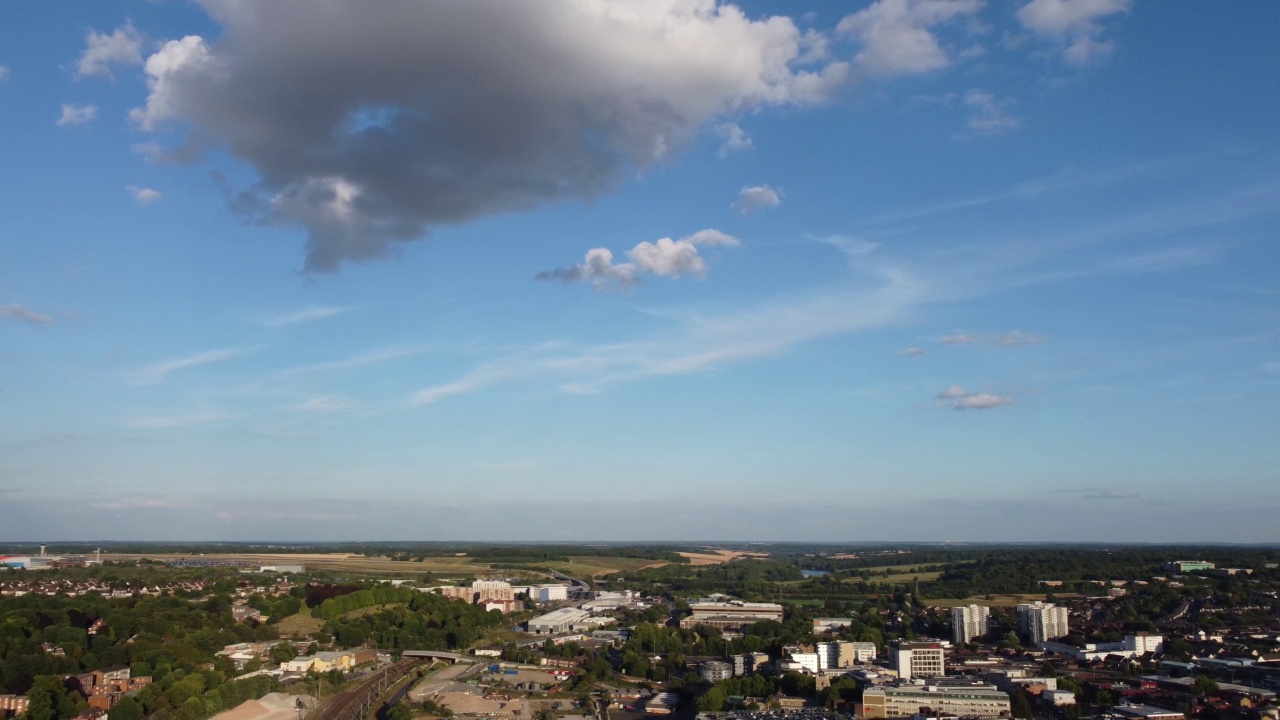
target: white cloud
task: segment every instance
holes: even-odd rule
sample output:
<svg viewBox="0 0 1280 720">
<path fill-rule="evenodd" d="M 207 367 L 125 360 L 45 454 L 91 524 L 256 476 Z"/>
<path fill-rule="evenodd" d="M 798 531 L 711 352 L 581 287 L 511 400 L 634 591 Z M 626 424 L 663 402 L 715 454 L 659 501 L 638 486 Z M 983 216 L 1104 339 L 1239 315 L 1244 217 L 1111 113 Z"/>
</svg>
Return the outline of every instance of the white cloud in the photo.
<svg viewBox="0 0 1280 720">
<path fill-rule="evenodd" d="M 778 207 L 781 203 L 780 192 L 767 185 L 759 185 L 757 186 L 747 186 L 742 188 L 737 198 L 731 205 L 732 209 L 744 214 L 749 214 L 764 209 Z"/>
<path fill-rule="evenodd" d="M 782 16 L 751 18 L 735 5 L 709 0 L 381 3 L 332 0 L 316 13 L 312 0 L 278 0 L 267 3 L 203 0 L 201 4 L 221 27 L 216 41 L 192 36 L 166 43 L 144 63 L 150 89 L 146 104 L 131 115 L 143 129 L 156 130 L 169 121 L 187 124 L 212 147 L 225 147 L 257 170 L 262 182 L 232 198 L 234 208 L 250 223 L 299 225 L 309 232 L 306 269 L 329 272 L 345 262 L 383 257 L 435 227 L 493 213 L 518 211 L 565 199 L 590 199 L 687 147 L 703 129 L 762 108 L 823 102 L 848 75 L 847 63 L 826 59 L 819 40 Z M 730 131 L 730 141 L 741 146 L 747 139 Z"/>
<path fill-rule="evenodd" d="M 837 33 L 856 38 L 862 48 L 854 60 L 856 67 L 869 76 L 884 78 L 923 73 L 947 67 L 951 62 L 931 30 L 948 22 L 978 13 L 983 4 L 982 0 L 878 0 L 873 4 L 842 19 L 837 27 Z"/>
<path fill-rule="evenodd" d="M 942 391 L 935 396 L 939 399 L 956 399 L 966 397 L 969 393 L 961 386 L 957 385 L 953 385 Z"/>
<path fill-rule="evenodd" d="M 256 352 L 260 348 L 238 348 L 213 350 L 197 353 L 189 356 L 158 362 L 135 371 L 129 375 L 131 384 L 140 385 L 152 385 L 161 383 L 172 373 L 180 370 L 237 358 Z"/>
<path fill-rule="evenodd" d="M 723 158 L 733 153 L 749 150 L 753 147 L 753 142 L 750 136 L 736 123 L 723 123 L 716 126 L 716 130 L 722 140 L 719 156 Z"/>
<path fill-rule="evenodd" d="M 960 345 L 970 345 L 979 344 L 1012 347 L 1026 345 L 1041 344 L 1045 341 L 1038 336 L 1020 331 L 1014 331 L 1005 333 L 992 335 L 969 334 L 965 333 L 955 334 L 944 337 L 939 341 L 943 344 Z"/>
<path fill-rule="evenodd" d="M 321 306 L 305 308 L 289 313 L 264 319 L 261 324 L 268 327 L 280 327 L 313 322 L 339 316 L 350 312 L 353 308 L 345 307 Z"/>
<path fill-rule="evenodd" d="M 69 104 L 61 104 L 61 114 L 55 124 L 60 127 L 73 126 L 78 126 L 86 124 L 94 120 L 97 115 L 97 107 L 91 104 L 83 105 Z"/>
<path fill-rule="evenodd" d="M 582 263 L 538 273 L 534 280 L 559 280 L 566 283 L 589 281 L 599 290 L 614 288 L 627 288 L 647 274 L 671 278 L 686 276 L 703 276 L 706 272 L 706 264 L 699 252 L 699 246 L 734 247 L 741 243 L 737 238 L 715 229 L 704 229 L 682 239 L 661 238 L 655 242 L 643 241 L 627 252 L 628 262 L 615 263 L 612 251 L 606 248 L 596 248 L 588 250 Z"/>
<path fill-rule="evenodd" d="M 1017 103 L 1009 98 L 1001 98 L 988 91 L 973 89 L 964 94 L 964 102 L 971 113 L 966 125 L 970 135 L 991 135 L 1003 133 L 1019 128 L 1022 123 L 1022 119 L 1009 112 L 1009 108 Z"/>
<path fill-rule="evenodd" d="M 125 187 L 139 205 L 148 205 L 153 203 L 162 197 L 162 193 L 153 189 L 129 185 Z"/>
<path fill-rule="evenodd" d="M 4 305 L 0 305 L 0 318 L 15 320 L 38 325 L 52 324 L 55 320 L 50 316 L 40 313 L 20 304 L 8 304 Z"/>
<path fill-rule="evenodd" d="M 144 38 L 129 22 L 109 35 L 90 30 L 86 33 L 85 48 L 77 63 L 77 78 L 100 77 L 112 78 L 110 66 L 114 64 L 133 66 L 141 66 L 143 62 L 141 48 Z"/>
<path fill-rule="evenodd" d="M 951 405 L 952 409 L 965 410 L 974 410 L 989 409 L 1015 403 L 1014 397 L 983 393 L 978 393 L 956 399 Z"/>
<path fill-rule="evenodd" d="M 0 83 L 6 82 L 10 76 L 10 70 L 5 66 L 0 65 Z"/>
<path fill-rule="evenodd" d="M 899 351 L 900 355 L 909 357 L 922 355 L 926 352 L 924 349 L 916 347 L 910 347 Z"/>
<path fill-rule="evenodd" d="M 1128 11 L 1132 0 L 1033 0 L 1017 11 L 1017 17 L 1024 27 L 1040 36 L 1054 40 L 1061 46 L 1064 57 L 1068 63 L 1079 66 L 1088 64 L 1106 58 L 1114 48 L 1113 42 L 1102 38 L 1104 30 L 1099 21 L 1109 16 Z"/>
</svg>

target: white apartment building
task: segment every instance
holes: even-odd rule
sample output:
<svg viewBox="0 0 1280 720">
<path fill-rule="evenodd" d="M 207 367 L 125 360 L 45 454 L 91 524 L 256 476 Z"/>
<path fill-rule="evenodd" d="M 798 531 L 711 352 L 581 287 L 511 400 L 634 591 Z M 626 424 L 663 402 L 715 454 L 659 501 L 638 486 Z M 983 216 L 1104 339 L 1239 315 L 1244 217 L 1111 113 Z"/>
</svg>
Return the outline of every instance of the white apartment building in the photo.
<svg viewBox="0 0 1280 720">
<path fill-rule="evenodd" d="M 568 599 L 568 587 L 563 585 L 542 585 L 537 588 L 537 598 L 539 602 L 544 602 L 563 601 Z"/>
<path fill-rule="evenodd" d="M 957 644 L 966 644 L 974 639 L 987 635 L 989 627 L 990 608 L 973 604 L 971 605 L 952 608 L 953 630 L 953 641 Z"/>
<path fill-rule="evenodd" d="M 941 642 L 903 642 L 898 643 L 893 649 L 892 654 L 895 669 L 900 679 L 944 677 L 945 673 L 945 648 Z"/>
<path fill-rule="evenodd" d="M 1065 636 L 1069 634 L 1067 609 L 1053 604 L 1038 601 L 1031 603 L 1018 604 L 1017 613 L 1019 627 L 1022 633 L 1029 637 L 1033 644 L 1038 644 L 1046 641 Z"/>
<path fill-rule="evenodd" d="M 488 590 L 510 590 L 511 586 L 508 582 L 500 580 L 483 580 L 479 579 L 472 582 L 471 587 L 473 591 Z"/>
</svg>

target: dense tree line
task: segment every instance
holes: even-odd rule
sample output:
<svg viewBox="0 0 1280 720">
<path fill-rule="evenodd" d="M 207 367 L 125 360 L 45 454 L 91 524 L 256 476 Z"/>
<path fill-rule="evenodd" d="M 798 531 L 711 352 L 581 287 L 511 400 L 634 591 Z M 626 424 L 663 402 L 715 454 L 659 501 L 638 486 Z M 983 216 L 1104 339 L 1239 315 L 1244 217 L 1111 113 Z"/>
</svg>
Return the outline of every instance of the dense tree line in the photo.
<svg viewBox="0 0 1280 720">
<path fill-rule="evenodd" d="M 358 646 L 369 642 L 380 649 L 406 649 L 445 650 L 465 648 L 473 644 L 485 629 L 499 626 L 504 621 L 499 611 L 485 611 L 482 607 L 418 591 L 383 586 L 328 600 L 315 613 L 329 618 L 323 632 L 333 636 L 341 646 Z M 388 606 L 353 617 L 343 617 L 348 603 L 354 609 L 382 605 Z M 347 600 L 359 596 L 364 604 L 355 604 L 357 600 Z M 325 604 L 336 603 L 325 611 Z"/>
</svg>

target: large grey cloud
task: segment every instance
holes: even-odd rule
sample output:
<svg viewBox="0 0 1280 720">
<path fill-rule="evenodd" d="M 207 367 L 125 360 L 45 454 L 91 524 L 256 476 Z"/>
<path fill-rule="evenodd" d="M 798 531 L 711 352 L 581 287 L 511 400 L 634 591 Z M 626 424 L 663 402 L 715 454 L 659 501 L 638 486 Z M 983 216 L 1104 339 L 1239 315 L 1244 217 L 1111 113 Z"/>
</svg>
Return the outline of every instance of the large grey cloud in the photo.
<svg viewBox="0 0 1280 720">
<path fill-rule="evenodd" d="M 206 146 L 223 146 L 255 168 L 261 182 L 234 198 L 233 207 L 260 224 L 301 224 L 309 233 L 306 268 L 326 272 L 346 261 L 382 257 L 437 224 L 461 222 L 484 214 L 520 210 L 563 198 L 590 198 L 611 188 L 620 176 L 652 166 L 689 143 L 703 126 L 764 106 L 820 102 L 848 76 L 849 64 L 829 59 L 821 37 L 801 32 L 788 17 L 748 18 L 738 7 L 712 0 L 474 0 L 467 2 L 423 2 L 419 0 L 198 0 L 224 32 L 216 41 L 193 36 L 167 42 L 145 62 L 150 96 L 131 116 L 144 129 L 192 130 Z"/>
</svg>

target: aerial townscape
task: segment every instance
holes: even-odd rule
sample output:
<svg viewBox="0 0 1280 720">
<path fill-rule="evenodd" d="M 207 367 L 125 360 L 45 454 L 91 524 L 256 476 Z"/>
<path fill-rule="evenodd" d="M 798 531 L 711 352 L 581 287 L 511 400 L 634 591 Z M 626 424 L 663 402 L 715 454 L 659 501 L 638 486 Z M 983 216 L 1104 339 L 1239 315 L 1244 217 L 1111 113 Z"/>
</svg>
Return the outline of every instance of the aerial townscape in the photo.
<svg viewBox="0 0 1280 720">
<path fill-rule="evenodd" d="M 491 545 L 374 543 L 357 545 L 14 546 L 0 560 L 0 714 L 25 720 L 395 720 L 460 717 L 541 720 L 639 720 L 653 716 L 761 719 L 1017 718 L 1024 720 L 1278 720 L 1280 710 L 1280 550 L 1232 546 L 1090 546 L 725 544 L 721 545 Z"/>
<path fill-rule="evenodd" d="M 0 720 L 1280 720 L 1280 0 L 0 0 Z"/>
</svg>

